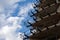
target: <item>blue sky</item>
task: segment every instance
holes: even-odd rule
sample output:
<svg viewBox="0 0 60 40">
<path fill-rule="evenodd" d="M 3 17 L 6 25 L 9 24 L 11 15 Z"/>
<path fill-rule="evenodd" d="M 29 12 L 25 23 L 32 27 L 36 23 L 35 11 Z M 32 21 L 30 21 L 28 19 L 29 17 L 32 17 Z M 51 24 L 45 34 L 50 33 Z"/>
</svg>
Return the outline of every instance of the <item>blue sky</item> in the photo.
<svg viewBox="0 0 60 40">
<path fill-rule="evenodd" d="M 22 29 L 18 30 L 21 32 L 25 32 L 28 33 L 26 32 L 31 30 L 30 29 L 26 27 L 28 23 L 26 23 L 28 19 L 29 20 L 34 21 L 32 17 L 31 18 L 29 14 L 32 14 L 29 12 L 36 10 L 34 9 L 30 9 L 24 16 L 26 17 L 24 18 L 26 19 L 22 20 L 21 27 L 22 25 Z M 20 5 L 17 5 L 22 7 L 25 6 L 30 3 L 36 3 L 36 0 L 26 0 L 24 1 L 16 3 Z M 14 13 L 14 14 L 11 15 L 16 16 L 17 16 L 19 11 L 20 11 L 18 6 Z M 23 10 L 23 12 L 24 12 L 24 11 Z M 26 15 L 27 16 L 25 16 L 25 15 Z M 28 18 L 27 19 L 27 17 L 28 17 Z M 25 23 L 24 24 L 24 22 L 25 22 Z"/>
<path fill-rule="evenodd" d="M 33 17 L 31 17 L 29 16 L 32 15 L 31 11 L 35 12 L 34 8 L 33 7 L 35 6 L 34 3 L 37 3 L 36 0 L 0 0 L 0 40 L 23 40 L 24 33 L 25 31 L 25 34 L 29 35 L 30 33 L 30 28 L 28 27 L 29 28 L 25 27 L 30 24 L 27 23 L 27 21 L 33 23 L 34 22 Z M 20 34 L 21 34 L 21 35 L 20 36 Z M 30 14 L 30 15 L 29 15 L 29 14 Z"/>
<path fill-rule="evenodd" d="M 28 28 L 26 27 L 28 25 L 27 20 L 34 21 L 32 17 L 31 18 L 29 14 L 32 14 L 30 13 L 31 12 L 31 10 L 34 11 L 34 9 L 31 9 L 24 15 L 25 16 L 25 19 L 24 20 L 23 19 L 21 25 L 23 27 L 19 31 L 24 33 L 25 32 L 26 34 L 29 34 L 30 33 L 30 28 Z M 19 2 L 19 6 L 26 6 L 27 4 L 29 4 L 29 3 L 35 3 L 36 2 L 36 0 L 26 0 L 27 1 Z M 17 9 L 18 10 L 18 9 Z M 24 12 L 24 11 L 23 12 Z M 16 15 L 16 14 L 15 14 Z M 25 15 L 26 15 L 26 16 Z M 28 17 L 28 18 L 27 18 Z"/>
</svg>

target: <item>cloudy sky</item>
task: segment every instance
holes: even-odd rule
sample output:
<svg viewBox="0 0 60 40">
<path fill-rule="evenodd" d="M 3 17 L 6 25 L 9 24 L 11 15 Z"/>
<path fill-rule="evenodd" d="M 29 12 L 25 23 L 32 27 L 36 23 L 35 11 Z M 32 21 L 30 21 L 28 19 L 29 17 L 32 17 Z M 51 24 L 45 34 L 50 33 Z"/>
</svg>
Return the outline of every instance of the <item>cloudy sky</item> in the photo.
<svg viewBox="0 0 60 40">
<path fill-rule="evenodd" d="M 0 0 L 0 40 L 23 40 L 24 33 L 28 35 L 30 34 L 30 29 L 29 31 L 30 28 L 25 27 L 30 24 L 27 23 L 27 21 L 32 22 L 34 22 L 32 17 L 29 16 L 33 13 L 31 13 L 31 11 L 35 12 L 33 6 L 34 8 L 34 3 L 36 3 L 36 0 Z M 29 15 L 29 14 L 30 14 L 30 15 Z"/>
</svg>

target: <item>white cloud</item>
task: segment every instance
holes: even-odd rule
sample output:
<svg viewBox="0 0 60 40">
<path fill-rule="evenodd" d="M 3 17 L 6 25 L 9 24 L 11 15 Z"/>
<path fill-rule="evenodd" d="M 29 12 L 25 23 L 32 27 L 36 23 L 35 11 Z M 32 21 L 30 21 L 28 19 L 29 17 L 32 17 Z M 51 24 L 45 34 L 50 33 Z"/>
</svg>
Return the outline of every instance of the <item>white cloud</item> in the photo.
<svg viewBox="0 0 60 40">
<path fill-rule="evenodd" d="M 23 34 L 19 32 L 16 32 L 18 30 L 19 31 L 21 29 L 22 26 L 18 24 L 23 20 L 23 18 L 19 18 L 19 17 L 11 17 L 11 13 L 13 13 L 13 12 L 15 9 L 17 5 L 8 7 L 6 6 L 7 10 L 4 10 L 5 7 L 1 7 L 1 6 L 4 6 L 2 4 L 0 5 L 0 40 L 23 40 L 23 37 L 20 34 Z M 8 17 L 8 15 L 10 16 Z M 21 36 L 22 38 L 20 38 Z M 4 12 L 4 11 L 6 11 Z M 6 12 L 6 14 L 5 13 Z M 9 5 L 8 5 L 9 6 Z M 7 14 L 7 15 L 6 15 Z M 8 18 L 7 17 L 8 17 Z"/>
<path fill-rule="evenodd" d="M 25 6 L 20 8 L 20 12 L 19 12 L 18 16 L 26 16 L 28 14 L 29 10 L 33 9 L 33 5 L 32 7 L 33 3 L 30 3 L 26 5 Z"/>
<path fill-rule="evenodd" d="M 0 0 L 0 3 L 5 4 L 12 5 L 16 3 L 17 2 L 21 2 L 26 0 Z"/>
<path fill-rule="evenodd" d="M 17 21 L 20 19 L 18 17 L 11 17 L 7 19 L 8 24 L 5 25 L 5 26 L 2 27 L 2 28 L 0 29 L 0 35 L 2 35 L 4 37 L 5 40 L 20 40 L 20 39 L 23 40 L 22 38 L 19 38 L 20 35 L 18 35 L 20 32 L 16 32 L 17 31 L 17 29 L 20 29 L 22 27 L 20 26 Z M 12 25 L 8 25 L 10 22 Z M 1 37 L 1 36 L 0 36 Z"/>
<path fill-rule="evenodd" d="M 2 5 L 0 3 L 0 13 L 4 11 L 4 9 Z"/>
</svg>

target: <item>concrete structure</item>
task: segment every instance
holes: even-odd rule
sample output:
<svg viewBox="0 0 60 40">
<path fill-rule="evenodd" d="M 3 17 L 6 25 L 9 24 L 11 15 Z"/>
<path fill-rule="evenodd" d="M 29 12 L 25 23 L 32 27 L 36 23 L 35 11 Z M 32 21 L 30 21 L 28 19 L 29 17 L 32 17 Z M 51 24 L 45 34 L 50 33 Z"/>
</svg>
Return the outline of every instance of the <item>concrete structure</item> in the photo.
<svg viewBox="0 0 60 40">
<path fill-rule="evenodd" d="M 32 24 L 32 26 L 36 31 L 33 36 L 32 34 L 29 38 L 31 39 L 29 40 L 59 40 L 60 38 L 60 0 L 41 0 L 39 4 L 38 6 L 37 4 L 37 9 L 38 9 L 36 14 L 34 15 L 36 18 L 36 22 Z"/>
</svg>

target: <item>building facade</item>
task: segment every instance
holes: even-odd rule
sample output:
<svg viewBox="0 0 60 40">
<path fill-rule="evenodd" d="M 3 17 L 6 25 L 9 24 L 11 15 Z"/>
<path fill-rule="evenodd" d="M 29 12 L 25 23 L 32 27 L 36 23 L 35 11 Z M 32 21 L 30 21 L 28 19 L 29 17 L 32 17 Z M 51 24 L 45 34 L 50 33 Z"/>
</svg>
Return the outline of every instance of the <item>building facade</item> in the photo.
<svg viewBox="0 0 60 40">
<path fill-rule="evenodd" d="M 60 38 L 60 0 L 39 0 L 40 2 L 37 6 L 36 4 L 37 9 L 36 12 L 38 12 L 33 15 L 34 16 L 36 17 L 35 23 L 32 24 L 32 26 L 36 31 L 33 33 L 32 31 L 32 35 L 28 38 L 31 40 L 59 40 Z"/>
</svg>

